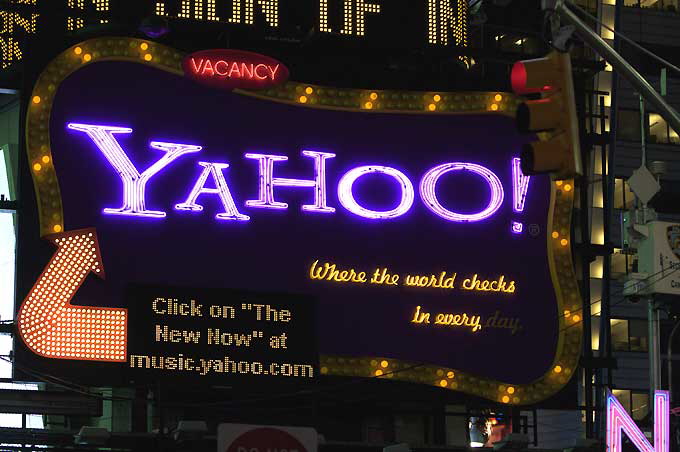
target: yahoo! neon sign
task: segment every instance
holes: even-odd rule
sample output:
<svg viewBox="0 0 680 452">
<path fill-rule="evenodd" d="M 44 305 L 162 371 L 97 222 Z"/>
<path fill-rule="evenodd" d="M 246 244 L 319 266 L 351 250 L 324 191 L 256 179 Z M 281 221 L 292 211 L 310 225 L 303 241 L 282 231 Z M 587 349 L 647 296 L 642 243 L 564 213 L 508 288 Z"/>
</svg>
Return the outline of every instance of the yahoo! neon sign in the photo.
<svg viewBox="0 0 680 452">
<path fill-rule="evenodd" d="M 499 178 L 493 171 L 479 164 L 463 162 L 447 162 L 433 167 L 424 173 L 418 186 L 419 196 L 424 205 L 434 214 L 448 221 L 463 223 L 480 221 L 492 217 L 500 208 L 505 197 L 503 186 Z M 165 218 L 167 212 L 147 209 L 145 200 L 147 183 L 156 175 L 182 156 L 200 152 L 202 147 L 197 145 L 154 141 L 150 143 L 151 148 L 163 152 L 162 157 L 141 173 L 135 166 L 117 140 L 116 135 L 133 133 L 131 128 L 108 125 L 69 123 L 67 128 L 87 134 L 119 176 L 122 183 L 122 203 L 120 207 L 103 209 L 104 214 L 156 218 Z M 338 199 L 341 206 L 349 212 L 360 217 L 375 220 L 387 220 L 404 216 L 412 207 L 416 197 L 416 189 L 410 179 L 402 172 L 395 168 L 381 165 L 365 165 L 350 169 L 340 178 L 337 188 Z M 258 163 L 258 198 L 244 201 L 246 207 L 262 209 L 287 209 L 289 204 L 276 200 L 276 192 L 283 188 L 305 188 L 313 191 L 315 202 L 301 206 L 303 211 L 324 214 L 336 213 L 336 208 L 327 204 L 326 161 L 337 157 L 334 153 L 309 150 L 302 150 L 302 156 L 313 161 L 314 177 L 309 179 L 299 179 L 275 177 L 275 169 L 278 163 L 288 161 L 288 156 L 262 153 L 247 153 L 243 156 Z M 250 217 L 240 211 L 225 177 L 225 172 L 229 167 L 229 163 L 198 161 L 203 169 L 185 199 L 174 206 L 177 211 L 203 211 L 203 206 L 199 203 L 201 195 L 214 195 L 219 197 L 224 211 L 216 214 L 215 219 L 230 221 L 249 221 Z M 490 195 L 487 205 L 473 213 L 462 213 L 442 204 L 437 194 L 438 183 L 447 174 L 454 175 L 462 171 L 466 171 L 479 177 L 489 187 Z M 398 202 L 390 210 L 375 210 L 361 204 L 356 198 L 353 191 L 356 182 L 362 178 L 377 174 L 387 176 L 399 190 Z M 523 212 L 530 179 L 521 173 L 518 158 L 512 158 L 513 211 Z M 513 222 L 512 231 L 519 234 L 522 230 L 522 223 Z M 206 187 L 209 177 L 215 188 Z"/>
<path fill-rule="evenodd" d="M 650 444 L 645 435 L 635 423 L 613 394 L 609 393 L 607 399 L 607 420 L 606 441 L 608 452 L 622 452 L 622 435 L 623 431 L 640 452 L 669 452 L 669 419 L 670 415 L 669 398 L 669 392 L 656 390 L 654 394 L 653 406 L 654 410 L 654 447 Z"/>
</svg>

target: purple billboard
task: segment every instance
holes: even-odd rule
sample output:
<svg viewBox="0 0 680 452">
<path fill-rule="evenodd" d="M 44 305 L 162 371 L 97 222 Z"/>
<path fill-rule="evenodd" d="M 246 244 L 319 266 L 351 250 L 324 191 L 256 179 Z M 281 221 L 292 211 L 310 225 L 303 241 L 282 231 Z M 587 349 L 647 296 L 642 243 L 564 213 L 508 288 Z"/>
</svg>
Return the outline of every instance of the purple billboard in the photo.
<svg viewBox="0 0 680 452">
<path fill-rule="evenodd" d="M 509 95 L 491 93 L 492 112 L 484 104 L 466 114 L 445 114 L 455 109 L 454 94 L 435 94 L 418 114 L 390 104 L 390 94 L 366 91 L 369 101 L 347 106 L 338 90 L 291 82 L 266 92 L 221 91 L 198 83 L 156 63 L 127 61 L 94 61 L 77 67 L 60 82 L 54 95 L 35 104 L 49 102 L 49 162 L 33 172 L 39 199 L 45 171 L 54 171 L 61 210 L 58 222 L 41 210 L 41 235 L 53 232 L 61 251 L 69 231 L 93 231 L 97 249 L 85 264 L 97 261 L 105 268 L 106 281 L 79 281 L 64 312 L 80 307 L 107 308 L 120 317 L 120 347 L 116 353 L 88 352 L 78 339 L 56 351 L 57 338 L 38 349 L 29 333 L 31 314 L 26 302 L 36 300 L 35 287 L 22 306 L 25 348 L 18 352 L 29 359 L 72 360 L 82 367 L 104 361 L 132 381 L 144 372 L 157 378 L 167 374 L 228 380 L 235 377 L 353 375 L 403 379 L 456 389 L 508 403 L 522 403 L 543 398 L 561 387 L 575 368 L 578 344 L 570 342 L 566 299 L 577 300 L 558 279 L 573 277 L 568 242 L 570 208 L 554 204 L 572 195 L 568 180 L 555 185 L 548 178 L 523 176 L 517 158 L 525 138 L 516 133 L 512 117 L 501 112 Z M 29 110 L 29 164 L 33 164 L 30 132 L 34 124 Z"/>
</svg>

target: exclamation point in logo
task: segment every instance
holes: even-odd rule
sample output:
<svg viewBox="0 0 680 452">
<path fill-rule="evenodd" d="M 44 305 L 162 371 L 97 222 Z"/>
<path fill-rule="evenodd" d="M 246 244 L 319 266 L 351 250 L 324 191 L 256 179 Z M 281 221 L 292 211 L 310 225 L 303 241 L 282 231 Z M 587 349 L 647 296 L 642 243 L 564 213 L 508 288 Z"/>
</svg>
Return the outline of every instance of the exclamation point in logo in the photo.
<svg viewBox="0 0 680 452">
<path fill-rule="evenodd" d="M 523 174 L 520 167 L 520 158 L 512 158 L 512 165 L 513 205 L 513 212 L 520 215 L 524 210 L 526 197 L 531 177 Z M 524 229 L 524 224 L 519 221 L 511 220 L 511 229 L 514 234 L 521 234 Z"/>
</svg>

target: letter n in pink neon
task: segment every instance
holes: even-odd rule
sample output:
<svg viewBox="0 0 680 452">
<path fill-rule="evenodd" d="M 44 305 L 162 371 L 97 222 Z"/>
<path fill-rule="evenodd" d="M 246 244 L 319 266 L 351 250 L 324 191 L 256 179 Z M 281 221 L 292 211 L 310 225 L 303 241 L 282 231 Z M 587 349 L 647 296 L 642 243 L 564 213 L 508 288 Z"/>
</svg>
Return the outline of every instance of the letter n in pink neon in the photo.
<svg viewBox="0 0 680 452">
<path fill-rule="evenodd" d="M 649 442 L 642 431 L 638 427 L 613 394 L 609 393 L 607 397 L 607 424 L 606 439 L 608 452 L 622 452 L 622 432 L 625 432 L 630 440 L 640 452 L 669 452 L 669 396 L 668 391 L 655 391 L 654 400 L 654 448 Z"/>
</svg>

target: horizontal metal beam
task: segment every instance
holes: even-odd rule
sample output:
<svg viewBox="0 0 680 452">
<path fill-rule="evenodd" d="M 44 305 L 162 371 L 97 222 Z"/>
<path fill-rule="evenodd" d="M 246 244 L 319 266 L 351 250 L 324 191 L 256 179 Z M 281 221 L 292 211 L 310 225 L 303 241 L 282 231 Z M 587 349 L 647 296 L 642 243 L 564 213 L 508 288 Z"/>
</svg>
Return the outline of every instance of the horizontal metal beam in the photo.
<svg viewBox="0 0 680 452">
<path fill-rule="evenodd" d="M 97 417 L 102 415 L 102 398 L 90 397 L 74 393 L 69 393 L 54 391 L 41 391 L 0 389 L 0 413 L 34 414 L 57 415 L 73 415 L 93 417 Z"/>
</svg>

